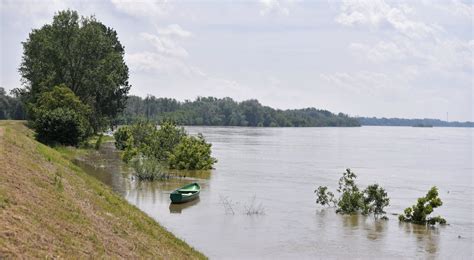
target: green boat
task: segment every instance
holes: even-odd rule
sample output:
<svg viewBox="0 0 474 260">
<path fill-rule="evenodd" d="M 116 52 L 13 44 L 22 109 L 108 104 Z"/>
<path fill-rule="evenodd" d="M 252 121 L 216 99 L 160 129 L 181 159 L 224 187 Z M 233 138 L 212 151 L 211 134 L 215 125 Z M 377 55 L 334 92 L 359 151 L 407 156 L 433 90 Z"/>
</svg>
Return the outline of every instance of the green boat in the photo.
<svg viewBox="0 0 474 260">
<path fill-rule="evenodd" d="M 197 183 L 192 183 L 177 189 L 170 194 L 170 198 L 173 204 L 174 203 L 182 203 L 190 201 L 195 199 L 199 197 L 200 189 L 201 189 L 199 184 Z"/>
</svg>

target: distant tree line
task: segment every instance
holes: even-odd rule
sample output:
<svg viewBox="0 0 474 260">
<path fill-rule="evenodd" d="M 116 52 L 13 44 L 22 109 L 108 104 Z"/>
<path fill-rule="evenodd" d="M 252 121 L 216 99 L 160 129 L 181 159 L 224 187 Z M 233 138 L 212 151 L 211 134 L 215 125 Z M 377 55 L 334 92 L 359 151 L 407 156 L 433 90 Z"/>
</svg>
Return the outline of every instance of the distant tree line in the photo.
<svg viewBox="0 0 474 260">
<path fill-rule="evenodd" d="M 274 109 L 270 107 L 261 105 L 258 101 L 253 99 L 240 102 L 235 101 L 231 98 L 199 97 L 193 101 L 188 100 L 181 102 L 171 98 L 158 98 L 150 95 L 144 98 L 136 96 L 129 96 L 123 115 L 119 119 L 119 124 L 130 124 L 141 118 L 158 122 L 165 120 L 171 120 L 180 125 L 201 125 L 224 126 L 243 126 L 266 127 L 309 127 L 342 126 L 347 127 L 360 126 L 358 120 L 342 113 L 334 114 L 329 111 L 312 108 L 286 110 Z"/>
<path fill-rule="evenodd" d="M 12 119 L 13 120 L 22 120 L 26 119 L 26 113 L 25 108 L 22 102 L 12 92 L 10 96 L 7 94 L 4 88 L 0 87 L 0 120 Z"/>
<path fill-rule="evenodd" d="M 444 121 L 437 119 L 414 119 L 392 118 L 387 118 L 365 117 L 357 117 L 361 125 L 380 126 L 405 126 L 424 127 L 428 126 L 441 127 L 474 127 L 474 122 L 452 122 Z"/>
</svg>

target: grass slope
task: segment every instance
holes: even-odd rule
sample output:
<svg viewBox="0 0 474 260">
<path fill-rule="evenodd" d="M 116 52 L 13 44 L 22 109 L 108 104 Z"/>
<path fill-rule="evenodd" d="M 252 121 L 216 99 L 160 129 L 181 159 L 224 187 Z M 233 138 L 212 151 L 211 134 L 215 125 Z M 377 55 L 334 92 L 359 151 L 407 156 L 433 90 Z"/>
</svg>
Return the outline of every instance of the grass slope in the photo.
<svg viewBox="0 0 474 260">
<path fill-rule="evenodd" d="M 89 176 L 71 162 L 63 149 L 56 150 L 35 141 L 33 137 L 34 133 L 26 127 L 23 122 L 13 121 L 0 121 L 0 259 L 13 257 L 30 258 L 144 258 L 189 259 L 205 257 L 167 231 L 152 219 L 117 195 L 102 183 Z"/>
</svg>

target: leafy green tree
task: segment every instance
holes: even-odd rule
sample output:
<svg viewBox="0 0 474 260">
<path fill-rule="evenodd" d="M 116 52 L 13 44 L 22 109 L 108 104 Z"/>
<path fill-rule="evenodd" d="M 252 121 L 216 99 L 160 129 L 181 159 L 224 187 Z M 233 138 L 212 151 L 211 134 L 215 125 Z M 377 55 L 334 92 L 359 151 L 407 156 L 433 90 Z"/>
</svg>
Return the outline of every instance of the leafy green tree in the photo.
<svg viewBox="0 0 474 260">
<path fill-rule="evenodd" d="M 0 120 L 5 119 L 23 120 L 27 117 L 26 116 L 25 110 L 23 104 L 20 99 L 16 96 L 15 92 L 11 92 L 8 96 L 4 88 L 0 87 Z"/>
<path fill-rule="evenodd" d="M 124 61 L 124 48 L 119 41 L 115 30 L 106 26 L 93 17 L 80 17 L 76 11 L 67 10 L 58 12 L 53 18 L 53 22 L 31 32 L 28 38 L 23 44 L 24 51 L 19 71 L 26 83 L 25 89 L 20 92 L 27 103 L 36 103 L 41 94 L 57 85 L 66 84 L 81 101 L 89 106 L 92 110 L 88 118 L 90 124 L 96 132 L 106 125 L 121 112 L 125 105 L 126 97 L 130 87 L 128 81 L 128 68 Z"/>
<path fill-rule="evenodd" d="M 127 146 L 127 142 L 132 136 L 131 130 L 130 127 L 126 126 L 125 126 L 117 129 L 114 134 L 115 144 L 116 148 L 120 150 L 125 150 Z"/>
<path fill-rule="evenodd" d="M 211 155 L 211 144 L 207 143 L 202 135 L 195 137 L 188 136 L 183 127 L 177 127 L 174 123 L 166 121 L 161 123 L 159 130 L 155 125 L 149 121 L 139 121 L 133 125 L 119 128 L 114 135 L 116 139 L 115 145 L 119 149 L 123 150 L 122 159 L 127 162 L 139 160 L 142 164 L 140 170 L 146 169 L 147 160 L 154 160 L 171 168 L 192 170 L 205 169 L 210 169 L 216 161 Z"/>
<path fill-rule="evenodd" d="M 317 195 L 317 199 L 316 202 L 317 204 L 321 204 L 323 206 L 330 206 L 331 204 L 336 205 L 337 202 L 335 198 L 333 193 L 329 191 L 326 191 L 329 189 L 325 186 L 320 186 L 314 191 Z"/>
<path fill-rule="evenodd" d="M 173 150 L 168 159 L 168 163 L 169 167 L 173 169 L 188 170 L 201 170 L 212 169 L 213 164 L 217 162 L 217 160 L 211 156 L 211 144 L 207 143 L 202 135 L 198 135 L 197 137 L 189 136 L 183 137 Z"/>
<path fill-rule="evenodd" d="M 37 139 L 45 143 L 56 143 L 68 145 L 76 145 L 91 134 L 91 129 L 87 119 L 90 112 L 89 106 L 83 104 L 79 99 L 68 87 L 61 85 L 53 88 L 49 91 L 44 92 L 37 98 L 37 103 L 33 104 L 31 109 L 32 113 L 32 118 L 34 118 L 33 125 L 37 135 Z"/>
<path fill-rule="evenodd" d="M 373 214 L 375 218 L 381 215 L 385 214 L 384 208 L 389 205 L 389 199 L 387 194 L 384 189 L 377 184 L 369 185 L 365 190 L 361 191 L 356 184 L 355 180 L 357 177 L 355 173 L 349 169 L 346 169 L 341 178 L 339 179 L 337 191 L 340 193 L 340 197 L 336 200 L 333 193 L 328 191 L 327 186 L 319 186 L 315 191 L 317 198 L 316 203 L 324 206 L 328 206 L 331 204 L 336 205 L 336 212 L 343 214 L 353 214 L 360 213 L 364 215 Z"/>
<path fill-rule="evenodd" d="M 360 210 L 364 207 L 363 194 L 359 190 L 359 189 L 355 183 L 355 179 L 357 178 L 356 174 L 349 169 L 346 169 L 342 176 L 339 180 L 339 185 L 338 192 L 342 193 L 342 194 L 338 202 L 338 209 L 336 210 L 338 213 L 349 214 L 353 214 Z"/>
<path fill-rule="evenodd" d="M 50 111 L 43 111 L 39 113 L 34 124 L 37 138 L 40 141 L 44 143 L 51 144 L 76 145 L 83 140 L 86 134 L 86 130 L 82 124 L 80 116 L 74 111 L 68 108 L 57 108 Z"/>
<path fill-rule="evenodd" d="M 380 215 L 385 214 L 384 208 L 389 205 L 389 199 L 386 191 L 381 187 L 377 184 L 373 184 L 368 186 L 363 192 L 364 196 L 364 203 L 363 214 L 368 214 L 373 213 L 376 218 Z"/>
<path fill-rule="evenodd" d="M 440 207 L 443 204 L 441 200 L 438 196 L 438 192 L 437 187 L 432 187 L 428 192 L 425 197 L 418 198 L 417 203 L 411 207 L 405 209 L 404 214 L 399 215 L 399 220 L 405 222 L 411 222 L 417 224 L 425 224 L 434 225 L 437 223 L 446 224 L 446 220 L 440 216 L 432 217 L 428 216 L 433 212 L 434 208 Z"/>
<path fill-rule="evenodd" d="M 178 127 L 173 123 L 169 121 L 165 121 L 161 123 L 161 124 L 159 129 L 153 133 L 151 140 L 149 144 L 151 148 L 151 155 L 159 160 L 166 161 L 173 150 L 182 140 L 186 135 L 184 128 Z"/>
<path fill-rule="evenodd" d="M 5 119 L 9 119 L 9 108 L 10 104 L 8 96 L 7 96 L 5 91 L 4 88 L 0 87 L 0 120 Z"/>
</svg>

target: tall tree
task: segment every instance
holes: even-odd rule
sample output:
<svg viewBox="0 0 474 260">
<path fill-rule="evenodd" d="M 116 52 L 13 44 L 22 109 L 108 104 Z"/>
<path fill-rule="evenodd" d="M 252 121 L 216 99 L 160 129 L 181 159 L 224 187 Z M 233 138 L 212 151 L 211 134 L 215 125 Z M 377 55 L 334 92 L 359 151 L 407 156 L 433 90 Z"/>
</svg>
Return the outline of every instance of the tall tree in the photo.
<svg viewBox="0 0 474 260">
<path fill-rule="evenodd" d="M 58 12 L 54 17 L 52 24 L 47 24 L 39 29 L 34 29 L 29 35 L 28 39 L 23 44 L 24 52 L 19 70 L 25 82 L 25 88 L 22 93 L 26 96 L 25 100 L 30 104 L 34 104 L 41 93 L 61 84 L 68 86 L 81 101 L 91 107 L 92 111 L 89 121 L 95 132 L 109 123 L 124 109 L 128 92 L 130 88 L 128 80 L 128 68 L 124 61 L 124 48 L 118 39 L 116 31 L 104 25 L 94 17 L 80 17 L 76 11 L 67 10 Z"/>
</svg>

